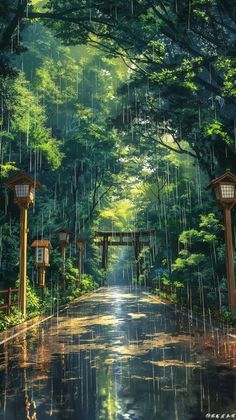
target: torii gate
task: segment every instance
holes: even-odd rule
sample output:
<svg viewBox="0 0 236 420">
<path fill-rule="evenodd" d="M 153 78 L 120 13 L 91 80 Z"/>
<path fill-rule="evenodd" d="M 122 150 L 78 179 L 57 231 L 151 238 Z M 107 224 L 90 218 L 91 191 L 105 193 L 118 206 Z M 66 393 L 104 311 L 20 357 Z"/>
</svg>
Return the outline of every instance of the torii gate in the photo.
<svg viewBox="0 0 236 420">
<path fill-rule="evenodd" d="M 100 240 L 95 241 L 95 245 L 102 246 L 102 268 L 107 271 L 108 257 L 108 246 L 134 246 L 136 265 L 137 279 L 139 279 L 140 273 L 140 264 L 139 257 L 143 245 L 150 246 L 150 241 L 144 240 L 143 241 L 142 237 L 151 237 L 155 235 L 155 230 L 151 230 L 147 231 L 125 232 L 99 231 L 95 232 L 95 238 L 99 238 Z"/>
</svg>

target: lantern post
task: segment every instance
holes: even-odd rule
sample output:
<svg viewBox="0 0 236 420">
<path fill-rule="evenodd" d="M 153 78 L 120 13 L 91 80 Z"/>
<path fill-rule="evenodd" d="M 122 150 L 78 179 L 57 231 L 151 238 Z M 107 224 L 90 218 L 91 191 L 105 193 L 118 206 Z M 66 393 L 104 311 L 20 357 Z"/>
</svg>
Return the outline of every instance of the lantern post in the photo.
<svg viewBox="0 0 236 420">
<path fill-rule="evenodd" d="M 24 318 L 26 315 L 26 304 L 27 306 L 26 298 L 27 276 L 27 245 L 28 223 L 28 208 L 34 205 L 35 197 L 35 191 L 41 189 L 41 187 L 39 183 L 25 173 L 26 172 L 21 171 L 21 172 L 9 179 L 5 184 L 9 189 L 13 190 L 14 194 L 14 202 L 19 206 L 20 210 L 20 274 L 19 297 L 19 307 L 21 312 Z"/>
<path fill-rule="evenodd" d="M 52 246 L 49 240 L 35 240 L 31 245 L 32 248 L 35 248 L 36 252 L 36 265 L 39 271 L 39 286 L 42 290 L 42 298 L 44 299 L 45 295 L 46 285 L 45 279 L 46 267 L 50 267 L 49 260 L 49 253 L 52 249 Z"/>
<path fill-rule="evenodd" d="M 78 255 L 78 262 L 79 278 L 79 282 L 81 279 L 81 275 L 83 270 L 82 259 L 82 254 L 85 249 L 85 240 L 78 238 L 76 242 L 77 243 Z"/>
<path fill-rule="evenodd" d="M 210 189 L 211 188 L 215 191 L 216 199 L 222 209 L 223 209 L 224 215 L 225 247 L 226 247 L 226 267 L 228 290 L 228 304 L 231 311 L 236 309 L 236 297 L 235 278 L 234 255 L 234 250 L 232 230 L 232 218 L 231 211 L 234 206 L 236 202 L 236 176 L 231 173 L 230 170 L 226 170 L 226 172 L 221 176 L 216 178 L 210 182 L 206 189 Z"/>
<path fill-rule="evenodd" d="M 62 228 L 57 231 L 57 232 L 59 236 L 59 243 L 61 250 L 61 254 L 63 261 L 63 265 L 62 270 L 64 273 L 65 269 L 66 253 L 66 248 L 68 245 L 70 240 L 70 236 L 71 232 L 67 229 Z"/>
</svg>

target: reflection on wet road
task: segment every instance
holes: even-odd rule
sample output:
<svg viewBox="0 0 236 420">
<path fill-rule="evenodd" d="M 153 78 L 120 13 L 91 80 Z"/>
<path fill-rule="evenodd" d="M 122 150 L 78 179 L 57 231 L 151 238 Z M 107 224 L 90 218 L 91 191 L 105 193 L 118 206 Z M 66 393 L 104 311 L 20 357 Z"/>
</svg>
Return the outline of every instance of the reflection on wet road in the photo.
<svg viewBox="0 0 236 420">
<path fill-rule="evenodd" d="M 187 333 L 173 310 L 156 298 L 149 297 L 145 291 L 114 287 L 101 289 L 84 300 L 72 303 L 67 310 L 43 324 L 32 329 L 0 347 L 0 419 L 13 420 L 32 419 L 36 420 L 53 419 L 106 420 L 120 419 L 196 420 L 205 418 L 207 413 L 234 413 L 236 400 L 235 373 L 226 366 L 218 366 L 197 349 L 191 334 Z"/>
</svg>

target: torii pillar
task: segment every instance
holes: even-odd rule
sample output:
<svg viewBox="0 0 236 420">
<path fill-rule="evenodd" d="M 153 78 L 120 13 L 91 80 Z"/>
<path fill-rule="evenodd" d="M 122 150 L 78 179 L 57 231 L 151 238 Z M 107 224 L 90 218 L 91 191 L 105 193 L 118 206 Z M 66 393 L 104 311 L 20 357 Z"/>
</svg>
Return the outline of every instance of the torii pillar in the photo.
<svg viewBox="0 0 236 420">
<path fill-rule="evenodd" d="M 140 274 L 140 262 L 139 257 L 141 250 L 140 235 L 139 231 L 138 233 L 135 233 L 134 242 L 135 259 L 136 261 L 136 269 L 137 281 L 139 280 Z"/>
<path fill-rule="evenodd" d="M 108 236 L 106 235 L 103 236 L 102 249 L 102 269 L 107 270 L 108 258 Z"/>
</svg>

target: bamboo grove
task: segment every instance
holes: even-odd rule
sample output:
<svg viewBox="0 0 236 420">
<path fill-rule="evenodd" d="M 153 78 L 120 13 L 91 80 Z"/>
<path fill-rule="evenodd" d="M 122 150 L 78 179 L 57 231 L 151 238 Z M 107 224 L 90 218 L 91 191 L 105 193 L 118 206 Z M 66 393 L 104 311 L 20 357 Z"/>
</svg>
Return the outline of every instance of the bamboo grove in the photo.
<svg viewBox="0 0 236 420">
<path fill-rule="evenodd" d="M 158 282 L 176 289 L 172 299 L 190 303 L 197 309 L 206 311 L 214 307 L 216 314 L 228 318 L 225 261 L 225 251 L 222 215 L 211 192 L 204 190 L 209 181 L 229 168 L 236 173 L 235 64 L 236 2 L 227 0 L 174 0 L 152 1 L 148 0 L 108 1 L 82 0 L 51 1 L 2 0 L 0 7 L 0 118 L 1 183 L 0 216 L 1 221 L 0 262 L 1 288 L 17 285 L 19 266 L 19 212 L 4 185 L 9 176 L 22 169 L 43 185 L 43 191 L 37 194 L 36 204 L 29 216 L 29 241 L 46 238 L 52 242 L 51 266 L 48 272 L 48 300 L 43 304 L 50 307 L 52 294 L 56 299 L 63 290 L 62 283 L 67 285 L 68 299 L 76 295 L 75 280 L 78 274 L 75 242 L 77 237 L 83 237 L 87 244 L 84 259 L 84 290 L 109 281 L 99 263 L 100 257 L 94 242 L 94 231 L 99 230 L 156 230 L 155 255 L 150 257 L 150 250 L 143 248 L 140 257 L 142 268 L 141 282 L 147 282 L 155 292 Z M 29 249 L 28 268 L 29 285 L 28 290 L 32 304 L 31 312 L 38 311 L 41 304 L 37 291 L 37 274 L 34 264 L 34 257 Z M 109 266 L 110 273 L 116 267 L 120 274 L 119 260 L 126 264 L 127 272 L 135 281 L 135 273 L 132 268 L 134 255 L 128 251 L 112 251 Z M 61 259 L 56 232 L 61 226 L 70 229 L 73 239 L 68 248 L 65 272 L 61 270 Z"/>
</svg>

